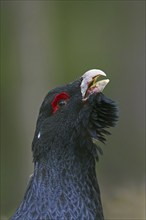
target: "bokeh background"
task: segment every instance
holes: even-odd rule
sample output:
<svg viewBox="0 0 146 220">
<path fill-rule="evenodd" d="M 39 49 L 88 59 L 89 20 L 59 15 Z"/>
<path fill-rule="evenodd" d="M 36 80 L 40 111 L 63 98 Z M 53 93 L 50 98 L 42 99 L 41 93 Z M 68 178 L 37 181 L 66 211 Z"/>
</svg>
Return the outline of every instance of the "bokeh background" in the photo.
<svg viewBox="0 0 146 220">
<path fill-rule="evenodd" d="M 51 88 L 74 80 L 82 75 L 86 71 L 93 68 L 98 68 L 104 70 L 111 81 L 104 91 L 105 94 L 117 102 L 120 108 L 120 120 L 117 127 L 112 130 L 112 136 L 108 137 L 107 145 L 103 146 L 104 154 L 97 165 L 97 175 L 99 180 L 101 191 L 105 217 L 107 219 L 113 220 L 124 219 L 140 220 L 145 219 L 145 129 L 144 125 L 145 121 L 144 113 L 145 95 L 145 5 L 145 1 L 140 0 L 134 1 L 119 1 L 33 1 L 7 1 L 1 1 L 1 114 L 1 220 L 7 220 L 10 215 L 15 211 L 23 197 L 30 175 L 33 171 L 33 167 L 31 149 L 31 143 L 33 136 L 37 117 L 40 105 L 45 95 Z"/>
</svg>

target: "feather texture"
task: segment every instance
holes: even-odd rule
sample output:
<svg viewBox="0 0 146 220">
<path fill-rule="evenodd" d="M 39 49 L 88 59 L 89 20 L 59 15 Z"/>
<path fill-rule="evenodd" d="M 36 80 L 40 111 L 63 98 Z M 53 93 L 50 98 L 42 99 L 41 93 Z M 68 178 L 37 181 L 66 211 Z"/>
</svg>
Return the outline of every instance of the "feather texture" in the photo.
<svg viewBox="0 0 146 220">
<path fill-rule="evenodd" d="M 107 128 L 115 126 L 118 118 L 117 114 L 118 110 L 116 104 L 101 93 L 94 93 L 85 101 L 83 101 L 80 86 L 83 79 L 80 79 L 70 84 L 54 89 L 48 93 L 44 100 L 40 109 L 33 141 L 32 146 L 34 165 L 34 172 L 26 191 L 25 195 L 19 207 L 11 220 L 102 220 L 104 219 L 98 183 L 95 170 L 95 159 L 99 159 L 99 154 L 103 154 L 102 149 L 93 142 L 93 138 L 102 142 L 106 140 L 105 136 L 110 134 Z M 67 98 L 59 105 L 58 105 L 59 94 L 65 94 Z M 51 108 L 55 106 L 55 111 Z"/>
</svg>

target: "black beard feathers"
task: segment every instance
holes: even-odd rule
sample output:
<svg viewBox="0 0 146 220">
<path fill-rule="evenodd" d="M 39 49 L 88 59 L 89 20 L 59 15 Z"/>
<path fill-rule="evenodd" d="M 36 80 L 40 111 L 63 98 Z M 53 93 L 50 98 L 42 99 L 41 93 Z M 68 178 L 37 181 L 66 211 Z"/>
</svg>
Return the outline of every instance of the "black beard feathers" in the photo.
<svg viewBox="0 0 146 220">
<path fill-rule="evenodd" d="M 89 124 L 89 128 L 88 130 L 93 139 L 98 140 L 103 143 L 105 143 L 106 140 L 105 135 L 109 135 L 111 134 L 107 129 L 111 127 L 115 127 L 117 123 L 118 119 L 118 113 L 119 111 L 116 103 L 110 99 L 105 96 L 104 94 L 100 93 L 94 97 L 94 103 L 91 115 L 90 116 Z M 95 154 L 95 149 L 94 151 L 96 159 L 98 160 L 98 152 L 101 156 L 103 153 L 103 152 L 101 148 L 97 144 L 94 144 L 94 149 L 96 148 L 96 152 Z"/>
<path fill-rule="evenodd" d="M 72 138 L 76 137 L 76 138 L 80 136 L 79 141 L 80 139 L 80 143 L 77 145 L 82 148 L 87 147 L 89 151 L 92 155 L 98 162 L 99 158 L 99 154 L 102 156 L 103 152 L 101 148 L 98 144 L 97 141 L 99 141 L 105 144 L 106 139 L 105 136 L 111 134 L 107 129 L 111 127 L 115 127 L 117 123 L 119 117 L 118 113 L 119 111 L 116 102 L 115 102 L 108 98 L 104 95 L 105 94 L 100 93 L 91 96 L 88 101 L 89 103 L 88 105 L 84 104 L 84 106 L 80 113 L 75 126 L 75 130 L 72 136 Z"/>
</svg>

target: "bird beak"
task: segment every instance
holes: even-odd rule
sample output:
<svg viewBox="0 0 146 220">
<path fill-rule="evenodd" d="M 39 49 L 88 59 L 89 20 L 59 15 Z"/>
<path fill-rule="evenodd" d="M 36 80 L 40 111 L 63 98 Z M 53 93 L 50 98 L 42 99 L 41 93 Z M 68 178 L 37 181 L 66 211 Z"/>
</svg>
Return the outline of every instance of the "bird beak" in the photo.
<svg viewBox="0 0 146 220">
<path fill-rule="evenodd" d="M 81 87 L 81 91 L 83 100 L 84 100 L 88 99 L 91 94 L 96 93 L 102 92 L 105 87 L 109 82 L 109 79 L 105 79 L 103 80 L 97 81 L 100 76 L 104 76 L 105 78 L 106 74 L 102 71 L 97 69 L 93 69 L 91 70 L 90 70 L 86 72 L 85 73 L 82 77 L 82 81 L 80 87 Z"/>
</svg>

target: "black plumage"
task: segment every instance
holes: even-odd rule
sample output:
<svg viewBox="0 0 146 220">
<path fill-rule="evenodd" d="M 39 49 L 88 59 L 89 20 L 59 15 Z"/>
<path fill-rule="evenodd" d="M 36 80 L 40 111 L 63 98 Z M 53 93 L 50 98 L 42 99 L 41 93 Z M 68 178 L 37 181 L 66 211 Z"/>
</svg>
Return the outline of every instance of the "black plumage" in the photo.
<svg viewBox="0 0 146 220">
<path fill-rule="evenodd" d="M 98 70 L 92 70 L 83 75 L 80 79 L 61 87 L 56 88 L 50 91 L 45 98 L 40 109 L 33 141 L 32 146 L 34 166 L 34 172 L 31 178 L 22 202 L 11 220 L 97 220 L 104 220 L 99 188 L 96 176 L 95 167 L 95 161 L 102 152 L 101 148 L 93 142 L 93 138 L 105 143 L 105 135 L 111 134 L 106 129 L 114 126 L 118 118 L 116 104 L 102 93 L 102 87 L 96 81 L 97 76 L 102 74 L 98 74 Z"/>
</svg>

